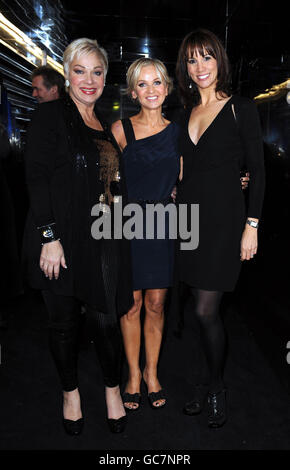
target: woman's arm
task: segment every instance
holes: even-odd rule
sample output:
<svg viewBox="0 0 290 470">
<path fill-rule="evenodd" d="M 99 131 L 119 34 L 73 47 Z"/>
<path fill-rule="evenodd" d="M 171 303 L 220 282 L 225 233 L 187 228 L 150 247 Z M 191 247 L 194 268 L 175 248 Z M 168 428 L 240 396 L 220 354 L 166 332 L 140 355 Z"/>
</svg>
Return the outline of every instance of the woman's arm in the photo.
<svg viewBox="0 0 290 470">
<path fill-rule="evenodd" d="M 121 150 L 122 152 L 123 150 L 127 144 L 125 135 L 123 127 L 121 120 L 117 120 L 119 121 L 114 122 L 111 127 L 111 131 L 115 138 Z"/>
<path fill-rule="evenodd" d="M 264 196 L 265 184 L 264 154 L 263 147 L 263 139 L 259 116 L 256 105 L 252 100 L 245 100 L 239 107 L 238 116 L 238 124 L 245 157 L 245 165 L 250 174 L 249 195 L 249 202 L 247 214 L 249 218 L 259 218 L 261 214 Z"/>
<path fill-rule="evenodd" d="M 183 158 L 181 155 L 180 160 L 180 167 L 179 178 L 178 178 L 180 182 L 182 180 L 183 176 Z"/>
<path fill-rule="evenodd" d="M 247 224 L 246 223 L 243 233 L 241 241 L 241 260 L 249 260 L 254 257 L 254 256 L 257 252 L 258 246 L 258 237 L 257 232 L 258 228 L 253 227 Z M 258 224 L 259 220 L 260 219 L 254 218 L 250 218 L 246 220 L 248 220 Z"/>
<path fill-rule="evenodd" d="M 58 240 L 57 228 L 52 207 L 50 189 L 50 184 L 56 164 L 56 160 L 58 149 L 58 126 L 59 110 L 56 104 L 52 102 L 42 104 L 34 113 L 28 132 L 27 145 L 25 155 L 26 179 L 33 218 L 40 235 L 40 239 L 39 243 L 43 245 L 40 258 L 40 267 L 46 276 L 52 279 L 53 275 L 58 279 L 60 263 L 65 269 L 66 267 L 62 245 Z"/>
<path fill-rule="evenodd" d="M 53 103 L 43 103 L 34 113 L 28 131 L 25 158 L 26 181 L 30 200 L 30 205 L 35 223 L 39 227 L 55 223 L 50 193 L 50 182 L 52 178 L 57 154 L 57 147 L 58 135 L 57 125 L 58 117 L 56 111 L 57 107 L 49 106 Z"/>
<path fill-rule="evenodd" d="M 250 173 L 251 177 L 249 188 L 249 204 L 247 214 L 247 220 L 241 242 L 241 260 L 249 260 L 256 254 L 258 245 L 258 238 L 257 233 L 258 227 L 254 226 L 256 221 L 258 224 L 261 213 L 264 195 L 265 181 L 263 142 L 262 134 L 258 112 L 255 103 L 250 100 L 245 100 L 239 106 L 239 113 L 238 118 L 239 130 L 245 156 L 246 166 Z M 253 221 L 255 223 L 250 226 L 248 221 Z"/>
<path fill-rule="evenodd" d="M 179 183 L 182 180 L 183 176 L 183 158 L 181 155 L 180 160 L 180 170 L 178 178 Z M 177 190 L 177 186 L 175 185 L 172 190 L 171 194 L 171 198 L 172 198 L 174 203 L 176 202 Z"/>
</svg>

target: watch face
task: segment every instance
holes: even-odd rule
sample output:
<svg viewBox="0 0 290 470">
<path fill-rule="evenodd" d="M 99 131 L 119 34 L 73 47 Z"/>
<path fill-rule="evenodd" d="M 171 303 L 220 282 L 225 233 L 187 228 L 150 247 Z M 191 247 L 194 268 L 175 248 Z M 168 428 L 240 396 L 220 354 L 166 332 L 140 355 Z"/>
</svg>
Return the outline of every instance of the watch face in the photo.
<svg viewBox="0 0 290 470">
<path fill-rule="evenodd" d="M 251 224 L 251 226 L 256 228 L 258 225 L 258 223 L 254 221 L 249 221 L 251 220 L 247 221 L 250 226 Z"/>
</svg>

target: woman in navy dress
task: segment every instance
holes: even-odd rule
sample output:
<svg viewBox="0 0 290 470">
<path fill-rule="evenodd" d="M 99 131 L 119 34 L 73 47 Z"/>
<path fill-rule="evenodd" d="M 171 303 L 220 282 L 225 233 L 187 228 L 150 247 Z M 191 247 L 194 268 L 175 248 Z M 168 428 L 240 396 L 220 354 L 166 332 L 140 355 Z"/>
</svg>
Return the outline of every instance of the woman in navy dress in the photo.
<svg viewBox="0 0 290 470">
<path fill-rule="evenodd" d="M 186 251 L 179 250 L 177 267 L 179 278 L 182 282 L 188 285 L 196 301 L 195 310 L 199 323 L 210 374 L 208 387 L 204 388 L 196 385 L 193 400 L 185 405 L 184 412 L 190 416 L 200 413 L 206 394 L 208 401 L 208 427 L 220 427 L 226 422 L 226 391 L 222 376 L 225 352 L 225 332 L 219 313 L 219 307 L 224 291 L 234 291 L 241 267 L 241 261 L 252 259 L 257 252 L 257 229 L 262 207 L 264 188 L 264 175 L 263 144 L 258 113 L 255 105 L 250 99 L 231 95 L 229 65 L 226 52 L 218 38 L 211 32 L 199 29 L 187 35 L 184 39 L 180 48 L 177 64 L 177 76 L 185 110 L 181 119 L 180 148 L 183 159 L 183 178 L 177 192 L 177 202 L 184 204 L 199 204 L 199 245 L 196 250 Z M 240 168 L 244 162 L 250 172 L 249 195 L 249 202 L 247 212 L 240 184 Z"/>
<path fill-rule="evenodd" d="M 128 95 L 140 103 L 141 109 L 138 114 L 113 124 L 112 131 L 123 153 L 123 158 L 129 202 L 137 203 L 143 212 L 143 239 L 132 238 L 131 245 L 133 275 L 134 305 L 121 320 L 121 326 L 129 371 L 129 376 L 123 397 L 124 404 L 127 409 L 135 410 L 139 407 L 141 398 L 140 387 L 142 376 L 147 386 L 149 402 L 154 409 L 165 406 L 166 399 L 157 376 L 157 369 L 164 322 L 164 304 L 168 287 L 172 285 L 174 253 L 174 240 L 169 238 L 169 220 L 165 217 L 165 239 L 157 239 L 154 232 L 154 239 L 146 239 L 146 203 L 166 205 L 171 202 L 171 193 L 179 176 L 178 125 L 165 119 L 162 114 L 162 104 L 173 86 L 163 63 L 156 59 L 142 58 L 134 62 L 129 68 L 127 74 Z M 145 290 L 144 300 L 145 312 L 144 328 L 146 363 L 142 374 L 139 363 L 141 335 L 140 313 L 143 301 L 143 290 Z"/>
</svg>

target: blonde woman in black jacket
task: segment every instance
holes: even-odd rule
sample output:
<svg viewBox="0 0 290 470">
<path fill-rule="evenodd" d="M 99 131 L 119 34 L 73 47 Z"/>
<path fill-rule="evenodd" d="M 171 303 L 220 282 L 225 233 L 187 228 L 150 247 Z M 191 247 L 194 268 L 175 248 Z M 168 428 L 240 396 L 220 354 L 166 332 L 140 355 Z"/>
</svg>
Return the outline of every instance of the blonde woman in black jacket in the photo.
<svg viewBox="0 0 290 470">
<path fill-rule="evenodd" d="M 24 244 L 24 258 L 30 284 L 41 291 L 49 314 L 50 324 L 50 348 L 60 376 L 63 390 L 63 423 L 67 432 L 74 435 L 81 433 L 83 421 L 77 375 L 77 340 L 79 331 L 80 303 L 85 303 L 95 325 L 95 343 L 104 375 L 108 422 L 111 432 L 120 432 L 125 428 L 126 416 L 119 390 L 121 350 L 122 343 L 117 318 L 126 312 L 133 302 L 128 258 L 130 254 L 126 240 L 96 240 L 91 233 L 91 227 L 94 220 L 91 215 L 92 207 L 104 200 L 108 206 L 114 205 L 111 189 L 113 180 L 119 179 L 119 194 L 125 195 L 117 144 L 97 110 L 96 102 L 103 92 L 108 64 L 106 53 L 95 40 L 83 38 L 72 42 L 64 52 L 64 69 L 68 93 L 66 98 L 41 104 L 35 113 L 29 130 L 26 157 L 27 184 L 30 198 L 30 209 L 27 221 Z"/>
</svg>

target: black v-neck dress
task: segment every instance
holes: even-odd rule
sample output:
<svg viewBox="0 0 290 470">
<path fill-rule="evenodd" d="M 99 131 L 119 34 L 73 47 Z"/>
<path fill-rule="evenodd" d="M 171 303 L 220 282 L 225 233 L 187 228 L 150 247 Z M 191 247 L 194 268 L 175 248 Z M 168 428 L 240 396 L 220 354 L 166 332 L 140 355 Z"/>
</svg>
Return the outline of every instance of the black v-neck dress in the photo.
<svg viewBox="0 0 290 470">
<path fill-rule="evenodd" d="M 195 145 L 189 136 L 188 127 L 191 110 L 185 111 L 179 121 L 181 127 L 179 143 L 184 162 L 183 171 L 183 179 L 178 188 L 177 204 L 199 204 L 199 243 L 197 248 L 192 250 L 181 250 L 179 243 L 177 253 L 177 267 L 179 279 L 189 285 L 204 290 L 232 291 L 235 287 L 241 267 L 240 254 L 240 242 L 245 225 L 246 217 L 260 218 L 264 192 L 264 167 L 263 144 L 258 113 L 255 105 L 250 99 L 232 95 Z M 240 169 L 244 164 L 250 173 L 250 178 L 247 211 L 245 205 L 245 199 L 240 182 Z M 188 206 L 188 218 L 191 211 Z M 236 116 L 235 120 L 233 106 Z"/>
</svg>

